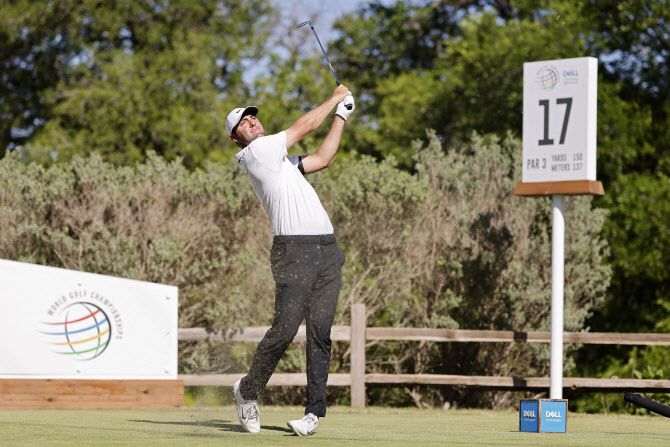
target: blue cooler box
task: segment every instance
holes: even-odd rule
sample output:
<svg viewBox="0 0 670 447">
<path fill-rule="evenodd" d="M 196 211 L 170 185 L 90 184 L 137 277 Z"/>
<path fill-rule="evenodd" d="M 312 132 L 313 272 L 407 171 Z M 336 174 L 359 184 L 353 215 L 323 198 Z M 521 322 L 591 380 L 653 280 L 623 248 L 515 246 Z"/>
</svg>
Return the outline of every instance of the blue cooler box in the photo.
<svg viewBox="0 0 670 447">
<path fill-rule="evenodd" d="M 567 430 L 567 420 L 568 400 L 562 399 L 525 399 L 520 401 L 519 416 L 519 430 L 522 432 L 544 432 L 565 433 Z"/>
</svg>

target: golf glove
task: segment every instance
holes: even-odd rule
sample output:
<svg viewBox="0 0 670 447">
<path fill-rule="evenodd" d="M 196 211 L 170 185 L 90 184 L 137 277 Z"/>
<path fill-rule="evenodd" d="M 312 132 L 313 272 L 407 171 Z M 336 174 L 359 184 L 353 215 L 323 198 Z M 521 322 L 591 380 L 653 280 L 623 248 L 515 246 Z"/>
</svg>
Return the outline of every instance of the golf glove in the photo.
<svg viewBox="0 0 670 447">
<path fill-rule="evenodd" d="M 350 115 L 354 112 L 355 106 L 354 99 L 352 95 L 347 95 L 344 100 L 337 105 L 336 114 L 343 118 L 346 121 Z"/>
</svg>

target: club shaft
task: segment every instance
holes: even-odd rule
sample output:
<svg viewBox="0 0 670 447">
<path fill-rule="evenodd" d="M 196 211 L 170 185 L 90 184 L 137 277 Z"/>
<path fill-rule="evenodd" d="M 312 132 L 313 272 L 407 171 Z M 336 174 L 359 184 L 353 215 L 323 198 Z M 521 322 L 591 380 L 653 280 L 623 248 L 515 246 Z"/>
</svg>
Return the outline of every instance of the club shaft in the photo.
<svg viewBox="0 0 670 447">
<path fill-rule="evenodd" d="M 313 32 L 320 47 L 325 58 L 329 68 L 336 82 L 337 86 L 341 85 L 341 84 L 330 62 L 317 34 L 316 33 L 311 21 L 305 21 L 296 26 L 299 28 L 305 25 L 309 25 Z"/>
<path fill-rule="evenodd" d="M 315 36 L 324 56 L 333 75 L 336 81 L 337 85 L 340 85 L 340 82 L 329 60 L 317 34 L 316 33 L 314 27 L 313 27 L 310 22 L 310 26 Z"/>
</svg>

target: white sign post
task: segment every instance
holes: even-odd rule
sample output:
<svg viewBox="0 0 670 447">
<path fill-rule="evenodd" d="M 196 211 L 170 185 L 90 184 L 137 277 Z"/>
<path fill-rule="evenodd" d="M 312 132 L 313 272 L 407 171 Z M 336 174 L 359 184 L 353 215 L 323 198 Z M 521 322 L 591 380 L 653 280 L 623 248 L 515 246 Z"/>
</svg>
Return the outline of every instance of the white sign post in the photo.
<svg viewBox="0 0 670 447">
<path fill-rule="evenodd" d="M 553 204 L 552 233 L 551 344 L 550 371 L 550 399 L 562 399 L 563 350 L 564 270 L 565 195 L 584 194 L 604 195 L 602 184 L 596 180 L 597 59 L 590 57 L 524 63 L 523 112 L 523 155 L 522 182 L 517 185 L 514 194 L 524 196 L 542 196 L 551 195 Z"/>
<path fill-rule="evenodd" d="M 563 349 L 564 314 L 564 247 L 565 219 L 564 212 L 565 204 L 564 195 L 552 195 L 553 208 L 552 213 L 552 247 L 551 270 L 551 339 L 550 362 L 550 399 L 562 399 Z"/>
</svg>

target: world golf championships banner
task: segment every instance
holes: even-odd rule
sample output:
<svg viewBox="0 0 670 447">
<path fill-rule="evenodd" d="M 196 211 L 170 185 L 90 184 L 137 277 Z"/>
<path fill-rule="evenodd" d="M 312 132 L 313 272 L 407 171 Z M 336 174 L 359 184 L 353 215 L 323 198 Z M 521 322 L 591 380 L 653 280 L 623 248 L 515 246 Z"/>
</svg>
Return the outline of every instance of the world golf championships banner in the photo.
<svg viewBox="0 0 670 447">
<path fill-rule="evenodd" d="M 4 260 L 0 260 L 0 378 L 61 379 L 177 379 L 178 287 Z"/>
</svg>

